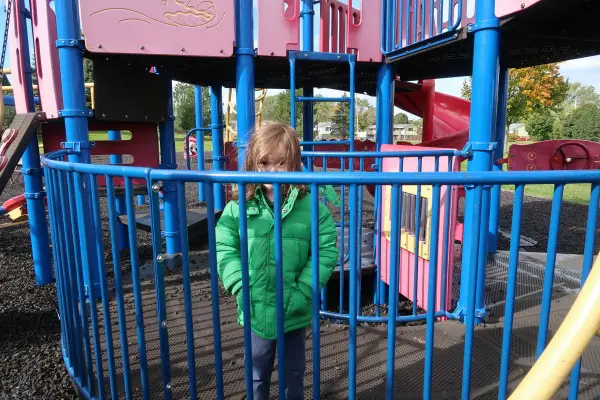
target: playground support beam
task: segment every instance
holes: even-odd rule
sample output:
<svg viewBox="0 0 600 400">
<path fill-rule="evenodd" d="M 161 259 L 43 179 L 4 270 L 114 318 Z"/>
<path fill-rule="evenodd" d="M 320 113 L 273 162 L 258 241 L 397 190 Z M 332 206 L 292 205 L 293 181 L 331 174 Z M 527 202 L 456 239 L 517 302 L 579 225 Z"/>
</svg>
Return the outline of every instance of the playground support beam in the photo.
<svg viewBox="0 0 600 400">
<path fill-rule="evenodd" d="M 123 250 L 128 247 L 128 233 L 127 226 L 117 219 L 117 241 L 119 250 Z M 117 215 L 121 216 L 126 214 L 126 204 L 124 196 L 115 196 L 115 208 Z M 122 138 L 121 131 L 115 130 L 108 130 L 108 140 L 120 141 Z M 122 164 L 123 160 L 122 155 L 112 154 L 109 157 L 110 164 Z"/>
<path fill-rule="evenodd" d="M 302 0 L 302 9 L 300 15 L 302 26 L 301 49 L 303 51 L 308 51 L 312 52 L 314 49 L 314 5 L 313 0 Z M 313 141 L 314 131 L 314 102 L 304 102 L 303 107 L 303 141 L 308 142 Z M 303 87 L 303 97 L 314 97 L 314 87 Z M 308 145 L 303 147 L 305 151 L 312 151 L 313 147 Z M 313 168 L 309 164 L 309 168 Z"/>
<path fill-rule="evenodd" d="M 224 161 L 223 126 L 223 114 L 222 91 L 222 86 L 210 86 L 211 116 L 212 140 L 212 152 L 213 170 L 218 171 L 224 170 L 223 159 Z M 225 199 L 224 186 L 221 184 L 214 184 L 214 206 L 216 210 L 223 210 L 225 205 Z"/>
<path fill-rule="evenodd" d="M 197 85 L 194 86 L 195 102 L 195 127 L 199 129 L 203 128 L 203 108 L 202 87 Z M 198 130 L 196 134 L 197 162 L 198 170 L 202 172 L 205 168 L 204 152 L 204 131 Z M 198 183 L 198 200 L 201 202 L 205 202 L 204 183 Z M 188 154 L 190 154 L 189 149 L 188 150 Z"/>
<path fill-rule="evenodd" d="M 35 279 L 37 285 L 46 285 L 53 282 L 52 266 L 50 262 L 50 250 L 48 238 L 48 230 L 46 219 L 42 178 L 43 173 L 40 164 L 40 157 L 37 136 L 27 145 L 22 157 L 25 194 L 29 219 L 31 240 Z M 21 13 L 17 17 L 22 21 L 20 34 L 21 46 L 20 50 L 25 64 L 25 81 L 27 105 L 27 112 L 35 112 L 32 76 L 32 69 L 30 65 L 30 56 L 28 34 L 25 14 L 26 10 L 24 0 L 18 0 Z M 17 20 L 12 22 L 15 26 L 19 25 Z"/>
<path fill-rule="evenodd" d="M 481 0 L 476 3 L 476 19 L 474 24 L 468 27 L 468 31 L 474 33 L 473 78 L 470 135 L 468 146 L 472 155 L 468 163 L 468 172 L 491 171 L 494 146 L 492 137 L 495 127 L 500 51 L 500 42 L 499 21 L 495 14 L 495 0 Z M 485 316 L 483 292 L 484 288 L 487 256 L 487 243 L 489 216 L 485 210 L 489 210 L 490 188 L 484 188 L 481 192 L 467 187 L 465 210 L 465 228 L 468 233 L 465 237 L 463 247 L 460 295 L 457 312 L 466 324 L 465 346 L 463 374 L 463 398 L 469 398 L 474 324 L 482 322 Z"/>
<path fill-rule="evenodd" d="M 89 114 L 86 108 L 83 66 L 83 52 L 80 46 L 80 29 L 78 21 L 78 8 L 75 0 L 57 0 L 55 4 L 57 25 L 57 43 L 60 65 L 64 109 L 62 113 L 65 123 L 66 141 L 65 148 L 80 148 L 75 154 L 69 155 L 69 161 L 76 163 L 91 163 L 90 146 L 87 118 Z M 99 282 L 99 269 L 96 255 L 95 236 L 92 232 L 81 232 L 82 262 L 91 264 L 89 270 L 92 276 L 88 275 L 88 268 L 83 268 L 84 282 L 90 298 L 100 298 L 101 294 Z M 81 214 L 84 220 L 77 222 L 83 227 L 93 225 L 90 220 L 92 213 L 90 188 L 88 179 L 84 177 L 81 201 L 77 206 L 83 208 Z M 80 176 L 75 175 L 75 185 L 79 185 Z"/>
<path fill-rule="evenodd" d="M 241 169 L 245 161 L 246 148 L 252 132 L 255 126 L 255 71 L 254 60 L 255 52 L 253 46 L 253 4 L 252 0 L 235 0 L 235 22 L 236 44 L 235 54 L 236 54 L 236 97 L 238 120 L 238 165 Z"/>
<path fill-rule="evenodd" d="M 493 153 L 492 166 L 494 171 L 502 171 L 504 165 L 497 162 L 504 157 L 504 151 L 506 135 L 507 102 L 508 98 L 509 74 L 509 69 L 501 66 L 499 76 L 498 101 L 496 119 L 495 134 L 496 148 Z M 490 215 L 488 242 L 488 253 L 497 253 L 500 210 L 501 185 L 494 185 L 491 190 Z"/>
<path fill-rule="evenodd" d="M 179 216 L 177 195 L 185 196 L 185 193 L 177 193 L 177 186 L 175 182 L 171 181 L 165 181 L 163 186 L 164 218 L 164 230 L 163 234 L 166 238 L 166 250 L 168 254 L 175 254 L 181 251 L 181 247 L 179 227 Z M 160 167 L 164 169 L 177 169 L 174 129 L 173 100 L 171 79 L 169 79 L 168 90 L 168 117 L 166 121 L 159 124 L 159 136 L 161 162 Z"/>
</svg>

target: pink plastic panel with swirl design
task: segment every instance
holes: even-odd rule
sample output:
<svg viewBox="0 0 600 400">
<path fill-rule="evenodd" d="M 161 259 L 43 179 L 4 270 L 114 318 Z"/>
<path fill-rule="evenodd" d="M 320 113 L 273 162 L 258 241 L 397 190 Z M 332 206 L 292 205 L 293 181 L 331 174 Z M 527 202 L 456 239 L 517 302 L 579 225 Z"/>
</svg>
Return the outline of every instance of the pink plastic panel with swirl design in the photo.
<svg viewBox="0 0 600 400">
<path fill-rule="evenodd" d="M 90 52 L 103 53 L 185 56 L 228 57 L 232 56 L 235 37 L 234 19 L 234 0 L 122 0 L 80 0 L 82 28 L 86 41 L 86 47 Z"/>
</svg>

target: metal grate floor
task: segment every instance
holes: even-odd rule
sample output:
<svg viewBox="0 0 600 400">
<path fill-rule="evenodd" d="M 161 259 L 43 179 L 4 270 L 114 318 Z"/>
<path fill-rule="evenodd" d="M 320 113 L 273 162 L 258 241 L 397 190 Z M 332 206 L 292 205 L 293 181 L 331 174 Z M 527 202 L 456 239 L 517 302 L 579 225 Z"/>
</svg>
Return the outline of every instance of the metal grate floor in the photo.
<svg viewBox="0 0 600 400">
<path fill-rule="evenodd" d="M 486 297 L 492 319 L 491 323 L 476 328 L 473 360 L 471 399 L 496 399 L 502 339 L 503 314 L 508 258 L 504 252 L 489 259 Z M 520 381 L 534 361 L 544 264 L 533 257 L 522 257 L 519 269 L 518 299 L 514 325 L 510 380 L 512 388 Z M 197 381 L 199 398 L 214 399 L 216 395 L 210 284 L 205 253 L 200 252 L 192 269 L 193 322 Z M 462 380 L 464 327 L 454 320 L 436 324 L 433 381 L 434 398 L 447 399 L 460 398 Z M 189 398 L 184 298 L 179 271 L 172 271 L 166 279 L 166 298 L 171 370 L 171 390 L 175 399 Z M 357 397 L 361 399 L 385 399 L 386 346 L 387 327 L 359 326 L 357 338 Z M 422 399 L 425 344 L 425 325 L 398 327 L 395 363 L 395 385 L 398 397 L 410 399 Z M 347 398 L 348 327 L 323 321 L 321 325 L 321 397 L 328 399 Z M 225 399 L 245 398 L 243 347 L 243 331 L 236 321 L 235 300 L 220 292 L 220 303 Z M 143 306 L 148 368 L 152 398 L 162 398 L 163 386 L 156 309 L 156 294 L 151 275 L 143 281 Z M 576 297 L 577 284 L 576 274 L 562 274 L 563 268 L 557 265 L 549 338 L 555 332 Z M 142 398 L 133 292 L 127 285 L 124 304 L 127 324 L 126 330 L 134 398 Z M 580 386 L 580 399 L 595 399 L 600 393 L 600 339 L 596 338 L 585 353 Z M 116 301 L 112 298 L 110 314 L 120 397 L 124 398 L 123 362 Z M 307 344 L 306 398 L 312 398 L 312 335 L 309 329 Z M 98 305 L 104 374 L 109 377 L 101 309 Z M 277 365 L 274 366 L 271 395 L 277 398 Z M 566 399 L 568 388 L 566 384 L 557 399 Z M 460 264 L 456 264 L 456 272 L 460 271 Z M 455 284 L 460 275 L 455 273 Z"/>
</svg>

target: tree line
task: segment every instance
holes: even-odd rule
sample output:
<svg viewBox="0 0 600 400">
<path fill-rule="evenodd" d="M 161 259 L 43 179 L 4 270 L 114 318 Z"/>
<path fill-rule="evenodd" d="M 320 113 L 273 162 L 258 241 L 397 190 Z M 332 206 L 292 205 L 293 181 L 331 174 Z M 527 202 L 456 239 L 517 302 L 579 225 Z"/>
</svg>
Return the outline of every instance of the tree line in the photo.
<svg viewBox="0 0 600 400">
<path fill-rule="evenodd" d="M 558 63 L 549 64 L 519 69 L 511 69 L 509 73 L 509 81 L 506 124 L 508 129 L 513 123 L 524 123 L 526 130 L 532 139 L 537 141 L 568 138 L 596 141 L 600 140 L 600 96 L 592 85 L 585 85 L 578 82 L 570 82 L 561 75 Z M 469 78 L 463 82 L 461 93 L 464 98 L 471 100 L 471 91 L 472 79 Z"/>
</svg>

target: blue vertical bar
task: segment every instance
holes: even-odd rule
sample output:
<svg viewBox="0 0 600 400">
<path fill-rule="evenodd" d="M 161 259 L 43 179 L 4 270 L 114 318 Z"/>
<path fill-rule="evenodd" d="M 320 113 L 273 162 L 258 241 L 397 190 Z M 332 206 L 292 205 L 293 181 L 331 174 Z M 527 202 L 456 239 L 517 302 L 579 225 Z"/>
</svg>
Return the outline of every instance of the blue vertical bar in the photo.
<svg viewBox="0 0 600 400">
<path fill-rule="evenodd" d="M 296 87 L 296 83 L 295 79 L 296 69 L 295 58 L 289 58 L 290 68 L 290 124 L 294 130 L 296 127 L 296 97 L 295 93 Z"/>
<path fill-rule="evenodd" d="M 145 336 L 145 325 L 143 315 L 143 304 L 141 282 L 141 278 L 139 272 L 140 267 L 138 258 L 137 231 L 134 204 L 134 199 L 132 179 L 125 176 L 126 210 L 128 221 L 128 230 L 132 279 L 132 283 L 134 294 L 135 310 L 140 371 L 143 395 L 145 400 L 150 399 L 150 384 L 148 376 L 148 370 L 146 349 Z"/>
<path fill-rule="evenodd" d="M 362 260 L 363 232 L 363 208 L 364 190 L 364 186 L 359 185 L 358 190 L 358 202 L 359 206 L 358 223 L 358 244 L 357 249 L 358 253 L 357 264 L 358 277 L 357 288 L 357 305 L 358 311 L 360 314 L 361 296 L 362 270 Z M 360 157 L 359 171 L 364 173 L 364 157 Z"/>
<path fill-rule="evenodd" d="M 524 189 L 524 185 L 517 185 L 514 196 L 509 262 L 506 297 L 504 325 L 501 355 L 500 374 L 498 399 L 502 400 L 507 399 L 512 336 L 512 332 L 516 291 L 518 263 L 519 257 L 520 232 Z"/>
<path fill-rule="evenodd" d="M 83 264 L 90 261 L 82 257 L 87 257 L 87 249 L 82 248 L 87 241 L 85 240 L 86 226 L 83 222 L 84 220 L 83 203 L 80 199 L 81 181 L 81 177 L 79 173 L 69 173 L 72 179 L 68 179 L 68 190 L 71 207 L 70 207 L 72 226 L 72 237 L 74 249 L 75 274 L 80 320 L 81 327 L 83 332 L 84 354 L 81 355 L 84 359 L 87 370 L 87 375 L 84 381 L 93 396 L 95 392 L 93 387 L 94 383 L 94 377 L 90 341 L 88 322 L 88 314 L 85 300 L 87 287 L 84 276 L 86 269 Z M 79 195 L 75 195 L 77 190 Z"/>
<path fill-rule="evenodd" d="M 238 165 L 242 166 L 244 162 L 247 144 L 250 138 L 250 134 L 255 126 L 255 100 L 254 96 L 255 90 L 254 56 L 253 27 L 253 0 L 235 0 L 235 20 L 236 63 L 236 98 L 238 121 Z"/>
<path fill-rule="evenodd" d="M 239 193 L 239 219 L 240 241 L 240 254 L 242 269 L 242 302 L 244 333 L 244 354 L 248 355 L 252 354 L 251 347 L 251 331 L 250 308 L 249 269 L 248 271 L 248 242 L 246 200 L 246 188 L 244 184 L 238 183 Z M 252 362 L 251 357 L 247 356 L 245 360 L 244 368 L 246 385 L 246 395 L 249 400 L 253 400 L 252 381 Z"/>
<path fill-rule="evenodd" d="M 319 310 L 320 306 L 319 297 L 319 242 L 312 239 L 311 244 L 312 270 L 312 337 L 313 359 L 313 398 L 318 400 L 320 397 L 320 349 L 321 344 L 320 339 L 320 319 Z M 311 184 L 311 221 L 319 221 L 319 207 L 318 186 L 315 184 Z M 311 223 L 311 237 L 315 238 L 319 237 L 319 223 Z"/>
<path fill-rule="evenodd" d="M 314 49 L 314 5 L 313 0 L 302 0 L 302 9 L 300 15 L 302 30 L 301 44 L 300 49 L 303 51 L 308 51 L 312 52 Z M 312 141 L 314 132 L 313 128 L 314 120 L 314 102 L 305 102 L 303 105 L 303 141 Z M 313 97 L 314 93 L 314 89 L 311 87 L 303 87 L 303 96 L 308 97 Z M 313 147 L 309 145 L 304 147 L 306 151 L 311 151 Z"/>
<path fill-rule="evenodd" d="M 390 261 L 389 265 L 390 269 L 390 294 L 388 314 L 387 360 L 386 375 L 386 399 L 391 400 L 396 398 L 394 389 L 395 377 L 396 320 L 398 300 L 398 269 L 400 257 L 400 248 L 399 244 L 400 232 L 399 216 L 402 212 L 401 188 L 395 184 L 391 189 L 392 191 L 391 207 L 392 211 L 391 232 L 391 239 Z"/>
<path fill-rule="evenodd" d="M 111 397 L 115 399 L 118 398 L 117 376 L 115 367 L 113 338 L 110 313 L 110 307 L 108 293 L 108 282 L 107 282 L 104 258 L 104 245 L 103 240 L 96 240 L 96 254 L 100 271 L 100 283 L 102 294 L 102 303 L 103 319 L 105 335 L 109 378 Z M 102 232 L 102 222 L 100 210 L 100 203 L 97 186 L 96 177 L 91 180 L 92 203 L 94 218 L 93 218 L 96 237 L 103 237 Z"/>
<path fill-rule="evenodd" d="M 438 256 L 439 226 L 440 204 L 440 185 L 434 185 L 433 187 L 430 238 L 430 257 L 428 283 L 427 289 L 428 293 L 427 307 L 426 328 L 425 360 L 423 394 L 425 399 L 431 399 L 433 367 L 434 339 L 434 329 L 436 306 L 435 308 L 437 289 L 436 291 Z M 417 230 L 417 241 L 419 237 L 419 233 Z"/>
<path fill-rule="evenodd" d="M 215 213 L 214 188 L 211 184 L 206 186 L 207 206 L 208 238 L 210 278 L 213 327 L 214 350 L 215 360 L 215 374 L 217 398 L 219 400 L 224 399 L 224 388 L 222 362 L 222 352 L 219 301 L 219 289 L 216 254 L 216 235 L 215 231 L 216 223 Z"/>
<path fill-rule="evenodd" d="M 476 20 L 473 26 L 474 34 L 473 83 L 470 132 L 470 141 L 473 145 L 473 155 L 468 164 L 468 171 L 489 171 L 491 167 L 492 151 L 491 134 L 494 130 L 497 93 L 497 86 L 499 62 L 499 21 L 495 15 L 495 0 L 484 0 L 476 2 Z M 477 268 L 481 276 L 477 276 L 477 285 L 485 281 L 485 265 L 480 265 L 482 260 L 485 264 L 485 256 L 472 259 L 473 244 L 479 241 L 472 232 L 467 231 L 464 239 L 460 294 L 457 313 L 464 314 L 471 291 L 481 293 L 482 288 L 468 286 L 471 268 Z M 485 189 L 487 202 L 483 203 L 474 200 L 475 190 L 467 190 L 465 206 L 465 226 L 471 226 L 472 220 L 477 219 L 481 225 L 477 231 L 483 229 L 488 232 L 488 218 L 481 218 L 482 209 L 489 209 L 489 189 Z M 475 306 L 478 311 L 477 323 L 484 315 L 483 296 L 479 295 Z M 487 243 L 481 243 L 480 248 L 486 249 Z M 487 232 L 483 241 L 487 242 Z"/>
<path fill-rule="evenodd" d="M 357 251 L 359 244 L 357 241 L 358 225 L 358 220 L 357 215 L 358 211 L 357 198 L 357 185 L 351 185 L 349 193 L 350 211 L 349 246 L 350 258 L 350 274 L 349 297 L 349 363 L 348 380 L 349 378 L 348 398 L 352 400 L 356 398 L 356 383 L 357 365 L 356 354 L 357 350 L 356 345 L 357 337 L 357 305 L 356 301 L 357 285 Z"/>
<path fill-rule="evenodd" d="M 466 322 L 466 329 L 464 345 L 462 391 L 462 399 L 466 400 L 470 399 L 470 384 L 472 364 L 475 317 L 475 302 L 476 294 L 475 290 L 470 290 L 468 293 L 467 305 L 465 318 Z M 481 221 L 481 212 L 475 212 L 466 229 L 471 228 L 471 236 L 474 238 L 468 251 L 471 260 L 477 260 L 479 248 L 478 243 L 480 237 L 479 232 Z M 481 209 L 482 191 L 482 186 L 476 186 L 473 190 L 473 201 L 472 206 L 477 209 Z M 474 288 L 477 280 L 477 268 L 467 268 L 468 272 L 468 279 L 467 283 L 468 287 Z"/>
<path fill-rule="evenodd" d="M 285 400 L 286 396 L 286 379 L 285 366 L 286 362 L 285 358 L 284 315 L 284 308 L 283 265 L 282 242 L 282 197 L 280 184 L 273 185 L 274 193 L 274 231 L 276 290 L 276 322 L 278 365 L 279 393 L 279 399 Z"/>
<path fill-rule="evenodd" d="M 441 311 L 447 311 L 448 307 L 447 302 L 447 277 L 448 271 L 449 247 L 454 248 L 454 235 L 450 233 L 451 200 L 453 196 L 454 187 L 452 185 L 448 185 L 446 191 L 444 221 L 443 245 L 442 262 L 442 277 L 441 300 Z M 448 159 L 448 172 L 452 171 L 453 163 L 453 158 L 451 155 Z"/>
<path fill-rule="evenodd" d="M 118 320 L 120 345 L 122 357 L 122 361 L 123 377 L 125 389 L 126 399 L 132 399 L 131 376 L 128 343 L 128 335 L 123 294 L 123 289 L 120 260 L 120 252 L 118 248 L 118 244 L 114 235 L 110 235 L 112 256 L 113 260 L 114 279 L 114 283 L 116 294 Z M 111 177 L 106 176 L 106 186 L 108 213 L 109 219 L 110 232 L 115 232 L 117 222 L 115 206 L 114 185 Z"/>
<path fill-rule="evenodd" d="M 69 162 L 87 163 L 91 161 L 90 155 L 83 69 L 83 54 L 79 45 L 80 34 L 76 3 L 71 0 L 57 0 L 55 4 L 57 27 L 57 43 L 60 65 L 64 110 L 70 110 L 64 116 L 66 135 L 66 141 L 80 144 L 82 150 L 69 156 Z M 87 271 L 83 271 L 85 283 L 90 287 L 90 296 L 96 298 L 100 297 L 100 287 L 98 281 L 98 266 L 96 262 L 96 257 L 92 257 L 92 275 L 88 276 Z M 91 210 L 89 190 L 85 188 L 83 199 L 85 209 L 84 216 L 84 226 L 90 226 L 89 219 Z M 95 239 L 93 235 L 88 235 L 86 239 L 91 250 L 95 253 L 95 248 L 93 244 Z M 39 157 L 35 161 L 37 169 L 39 166 Z"/>
<path fill-rule="evenodd" d="M 190 398 L 193 399 L 197 398 L 196 367 L 194 339 L 193 314 L 191 289 L 190 268 L 188 236 L 187 226 L 183 221 L 187 221 L 185 202 L 185 183 L 181 181 L 177 183 L 179 193 L 183 194 L 179 198 L 179 214 L 182 250 L 182 269 L 184 296 L 185 318 L 186 342 L 188 362 L 188 371 L 190 392 Z M 201 181 L 200 186 L 205 186 Z"/>
<path fill-rule="evenodd" d="M 343 304 L 345 284 L 345 237 L 346 226 L 345 219 L 345 213 L 346 209 L 345 204 L 345 186 L 341 184 L 340 191 L 340 226 L 339 249 L 340 255 L 339 264 L 340 270 L 339 279 L 340 283 L 339 298 L 339 313 L 342 314 L 344 313 Z M 341 161 L 341 172 L 344 172 L 345 168 L 345 161 L 342 157 Z"/>
<path fill-rule="evenodd" d="M 223 128 L 222 93 L 222 87 L 214 85 L 210 87 L 211 109 L 212 146 L 212 150 L 213 170 L 218 171 L 224 170 L 223 157 L 224 159 Z M 218 210 L 223 210 L 225 205 L 225 190 L 223 184 L 214 184 L 214 207 Z"/>
<path fill-rule="evenodd" d="M 160 233 L 160 218 L 158 192 L 158 185 L 152 182 L 152 179 L 148 178 L 148 183 L 151 220 L 154 266 L 154 277 L 155 281 L 158 330 L 160 351 L 163 392 L 163 398 L 168 400 L 172 399 L 171 382 L 170 357 L 168 334 L 168 325 L 166 309 L 163 254 L 161 254 L 162 247 Z"/>
<path fill-rule="evenodd" d="M 181 247 L 178 230 L 179 226 L 177 205 L 178 207 L 176 184 L 170 181 L 165 181 L 163 186 L 164 220 L 164 231 L 163 233 L 166 238 L 166 250 L 168 254 L 174 254 L 180 252 Z M 166 121 L 159 124 L 160 140 L 161 168 L 168 169 L 176 169 L 177 165 L 175 145 L 173 108 L 172 87 L 169 78 L 168 91 L 168 117 Z"/>
<path fill-rule="evenodd" d="M 486 316 L 485 301 L 485 286 L 488 251 L 487 250 L 487 241 L 489 233 L 488 227 L 490 212 L 490 200 L 491 190 L 487 185 L 483 188 L 482 195 L 481 222 L 481 227 L 479 232 L 480 238 L 478 244 L 480 248 L 478 252 L 477 265 L 478 272 L 477 272 L 476 295 L 476 318 L 477 323 L 481 323 Z"/>
<path fill-rule="evenodd" d="M 504 149 L 506 128 L 507 102 L 508 96 L 509 68 L 501 67 L 499 77 L 498 101 L 496 117 L 495 134 L 496 147 L 493 154 L 493 171 L 502 171 L 503 165 L 496 162 L 504 157 Z M 491 253 L 496 253 L 497 249 L 500 212 L 501 185 L 494 185 L 491 190 L 490 217 L 488 243 L 488 251 Z"/>
<path fill-rule="evenodd" d="M 203 119 L 203 108 L 202 87 L 197 85 L 194 86 L 195 106 L 195 128 L 204 128 Z M 197 131 L 196 137 L 197 149 L 197 156 L 198 170 L 203 171 L 205 166 L 204 153 L 204 131 Z M 198 199 L 201 203 L 205 201 L 204 186 L 202 183 L 198 183 Z"/>
<path fill-rule="evenodd" d="M 352 55 L 349 62 L 350 74 L 350 117 L 349 126 L 350 152 L 354 152 L 355 128 L 355 111 L 355 78 L 356 56 Z M 351 166 L 353 163 L 353 159 L 350 159 Z M 350 14 L 347 18 L 351 18 Z"/>
<path fill-rule="evenodd" d="M 414 231 L 415 239 L 414 254 L 413 277 L 413 315 L 417 316 L 417 308 L 419 273 L 419 249 L 421 221 L 421 185 L 417 185 L 416 198 L 416 208 L 414 217 L 415 219 L 415 233 Z M 422 157 L 418 156 L 418 173 L 422 173 Z M 430 265 L 434 265 L 432 262 Z"/>
<path fill-rule="evenodd" d="M 581 287 L 584 285 L 591 270 L 593 263 L 595 239 L 596 239 L 596 229 L 598 217 L 598 208 L 600 200 L 600 185 L 594 183 L 592 186 L 588 210 L 588 219 L 587 223 L 585 244 Z M 579 390 L 579 382 L 582 359 L 580 358 L 575 365 L 570 376 L 570 385 L 569 400 L 575 400 L 578 398 Z"/>
<path fill-rule="evenodd" d="M 92 332 L 94 347 L 94 353 L 98 391 L 96 392 L 90 382 L 91 395 L 97 393 L 99 398 L 104 398 L 104 373 L 102 361 L 102 351 L 100 341 L 100 337 L 96 302 L 89 302 L 90 317 L 92 326 Z M 84 264 L 88 271 L 90 277 L 92 273 L 91 268 L 92 263 L 91 258 L 94 253 L 88 246 L 88 242 L 85 237 L 89 235 L 90 226 L 81 226 L 81 223 L 78 228 L 79 234 L 79 239 L 81 242 L 81 256 L 82 268 Z M 76 198 L 78 213 L 78 220 L 82 222 L 84 209 L 83 206 L 83 196 L 84 190 L 83 183 L 84 179 L 89 182 L 88 178 L 96 179 L 75 172 Z M 89 303 L 81 303 L 84 309 Z M 86 319 L 86 330 L 87 328 L 87 317 Z"/>
<path fill-rule="evenodd" d="M 380 151 L 380 144 L 392 144 L 393 115 L 394 101 L 393 103 L 394 90 L 394 70 L 392 65 L 383 63 L 379 68 L 377 79 L 377 96 L 376 119 L 377 119 L 376 132 L 377 151 Z M 377 288 L 376 299 L 378 305 L 375 310 L 379 312 L 379 304 L 385 303 L 387 288 L 385 282 L 380 279 L 380 263 L 378 261 L 376 279 L 379 283 Z M 381 187 L 379 186 L 376 195 L 376 200 L 377 204 L 381 204 Z M 380 231 L 381 228 L 381 213 L 379 209 L 377 217 Z M 382 159 L 378 157 L 378 171 L 382 171 Z M 381 232 L 376 232 L 376 240 L 379 240 L 378 236 Z M 381 257 L 380 251 L 378 251 L 378 256 L 380 262 Z M 379 241 L 376 248 L 380 249 Z"/>
<path fill-rule="evenodd" d="M 42 170 L 40 164 L 40 158 L 37 134 L 27 146 L 22 156 L 24 184 L 30 229 L 30 233 L 36 285 L 47 285 L 54 281 L 52 269 L 50 262 L 50 250 L 48 236 L 48 227 L 46 221 L 42 177 Z M 20 45 L 20 54 L 25 66 L 24 84 L 26 89 L 27 110 L 19 110 L 19 112 L 35 112 L 32 78 L 32 71 L 30 63 L 29 39 L 26 18 L 27 12 L 24 0 L 18 0 L 21 12 L 17 17 L 21 20 Z M 13 25 L 17 26 L 17 21 L 13 21 Z"/>
<path fill-rule="evenodd" d="M 119 220 L 118 221 L 116 234 L 119 247 L 119 251 L 125 249 L 128 245 L 127 226 Z M 126 209 L 125 200 L 123 196 L 118 196 L 115 201 L 116 201 L 116 211 L 118 216 L 126 214 Z M 120 141 L 122 138 L 121 131 L 117 130 L 108 130 L 108 140 Z M 109 157 L 110 164 L 122 164 L 123 162 L 122 155 L 116 154 L 111 154 Z"/>
<path fill-rule="evenodd" d="M 544 283 L 542 291 L 542 297 L 536 354 L 536 358 L 539 358 L 546 346 L 547 333 L 550 315 L 554 277 L 560 222 L 561 211 L 564 189 L 564 185 L 560 184 L 555 186 L 552 204 L 547 253 L 546 268 L 544 274 Z"/>
</svg>

